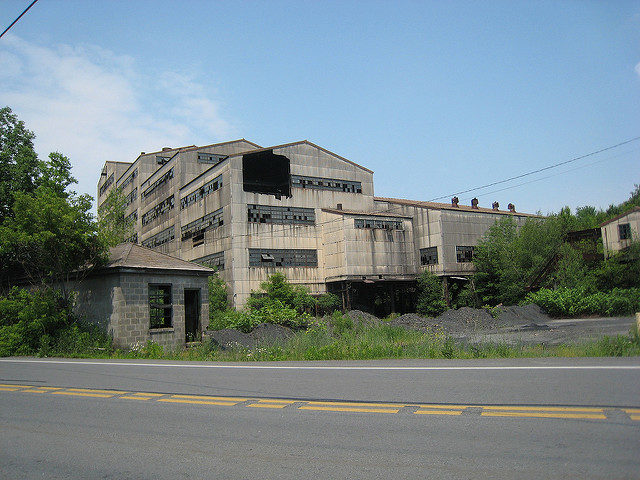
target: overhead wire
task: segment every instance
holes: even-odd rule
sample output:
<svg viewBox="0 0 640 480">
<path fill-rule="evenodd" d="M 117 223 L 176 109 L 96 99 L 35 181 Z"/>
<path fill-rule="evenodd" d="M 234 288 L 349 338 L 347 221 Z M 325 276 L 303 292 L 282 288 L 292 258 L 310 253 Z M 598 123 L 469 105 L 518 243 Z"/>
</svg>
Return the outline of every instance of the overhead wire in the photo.
<svg viewBox="0 0 640 480">
<path fill-rule="evenodd" d="M 10 24 L 0 35 L 0 38 L 6 34 L 20 19 L 21 17 L 25 15 L 28 11 L 38 0 L 33 0 L 31 4 Z"/>
<path fill-rule="evenodd" d="M 617 148 L 621 146 L 635 141 L 640 140 L 640 136 L 638 136 L 617 144 L 600 149 L 596 151 L 561 162 L 528 172 L 505 179 L 454 193 L 453 194 L 436 197 L 428 201 L 433 201 L 459 195 L 486 188 L 492 186 L 504 183 L 538 173 L 586 158 L 610 150 Z"/>
</svg>

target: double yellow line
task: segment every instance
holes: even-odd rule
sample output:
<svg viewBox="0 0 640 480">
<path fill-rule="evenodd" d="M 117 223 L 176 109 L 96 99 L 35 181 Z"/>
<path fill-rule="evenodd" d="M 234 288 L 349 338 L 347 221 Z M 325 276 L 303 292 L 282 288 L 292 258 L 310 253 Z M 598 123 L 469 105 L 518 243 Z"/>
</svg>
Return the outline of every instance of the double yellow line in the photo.
<svg viewBox="0 0 640 480">
<path fill-rule="evenodd" d="M 213 396 L 205 395 L 168 394 L 111 390 L 7 384 L 0 384 L 0 391 L 27 393 L 43 393 L 58 395 L 103 398 L 113 398 L 142 401 L 152 401 L 168 403 L 223 406 L 244 406 L 252 408 L 280 409 L 289 407 L 300 410 L 365 413 L 387 413 L 396 414 L 406 408 L 409 413 L 420 415 L 461 415 L 465 412 L 486 417 L 508 417 L 605 420 L 607 417 L 602 407 L 567 407 L 471 405 L 429 404 L 410 403 L 402 404 L 377 402 L 373 403 L 340 401 L 313 401 L 290 399 Z M 625 413 L 631 420 L 640 421 L 640 408 L 621 408 L 620 411 Z"/>
</svg>

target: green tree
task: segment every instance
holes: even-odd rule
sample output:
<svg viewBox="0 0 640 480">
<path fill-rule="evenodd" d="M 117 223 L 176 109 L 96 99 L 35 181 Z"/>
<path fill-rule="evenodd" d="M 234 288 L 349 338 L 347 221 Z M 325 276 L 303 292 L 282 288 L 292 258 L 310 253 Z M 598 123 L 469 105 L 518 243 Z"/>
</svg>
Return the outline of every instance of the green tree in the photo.
<svg viewBox="0 0 640 480">
<path fill-rule="evenodd" d="M 126 199 L 119 188 L 113 188 L 98 209 L 98 231 L 104 243 L 110 246 L 114 246 L 124 242 L 132 236 L 134 232 L 134 223 L 133 219 L 125 217 Z"/>
<path fill-rule="evenodd" d="M 418 296 L 416 310 L 418 314 L 435 317 L 439 315 L 447 309 L 443 296 L 443 289 L 442 280 L 429 271 L 424 271 L 418 278 Z"/>
<path fill-rule="evenodd" d="M 40 169 L 42 164 L 39 160 L 33 146 L 34 134 L 25 127 L 24 122 L 20 121 L 8 106 L 0 109 L 0 224 L 11 215 L 15 192 L 34 192 L 42 176 Z"/>
<path fill-rule="evenodd" d="M 228 307 L 228 294 L 226 285 L 224 281 L 217 272 L 213 275 L 208 277 L 209 304 L 210 318 L 218 312 L 225 311 Z"/>
</svg>

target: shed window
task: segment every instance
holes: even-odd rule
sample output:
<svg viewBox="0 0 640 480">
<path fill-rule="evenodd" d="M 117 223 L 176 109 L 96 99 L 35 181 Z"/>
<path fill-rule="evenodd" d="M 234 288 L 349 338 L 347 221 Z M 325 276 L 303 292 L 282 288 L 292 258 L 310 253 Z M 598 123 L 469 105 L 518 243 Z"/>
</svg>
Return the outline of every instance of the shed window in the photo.
<svg viewBox="0 0 640 480">
<path fill-rule="evenodd" d="M 171 285 L 155 285 L 149 284 L 149 291 L 150 323 L 150 329 L 165 328 L 170 328 L 172 325 L 172 296 Z"/>
<path fill-rule="evenodd" d="M 628 223 L 624 224 L 618 224 L 619 239 L 622 240 L 630 239 L 631 237 L 631 230 L 630 225 L 631 224 Z"/>
</svg>

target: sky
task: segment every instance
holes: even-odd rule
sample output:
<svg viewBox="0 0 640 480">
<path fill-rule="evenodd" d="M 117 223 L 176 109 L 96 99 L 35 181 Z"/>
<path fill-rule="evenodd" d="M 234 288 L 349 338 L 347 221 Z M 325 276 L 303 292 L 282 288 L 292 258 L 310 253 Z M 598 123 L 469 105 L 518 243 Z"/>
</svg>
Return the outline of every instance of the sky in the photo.
<svg viewBox="0 0 640 480">
<path fill-rule="evenodd" d="M 56 150 L 70 157 L 79 192 L 94 195 L 104 161 L 134 161 L 141 151 L 246 138 L 265 147 L 306 139 L 373 170 L 376 196 L 447 201 L 454 194 L 577 158 L 640 136 L 640 1 L 369 1 L 134 1 L 40 0 L 0 41 L 0 106 L 9 106 L 37 136 L 35 146 L 41 159 Z M 516 204 L 517 211 L 548 213 L 588 205 L 603 208 L 626 199 L 640 179 L 640 139 L 621 146 L 525 177 L 458 195 L 465 205 L 476 195 L 481 206 Z M 7 27 L 30 2 L 26 0 L 0 0 L 0 31 Z"/>
</svg>

